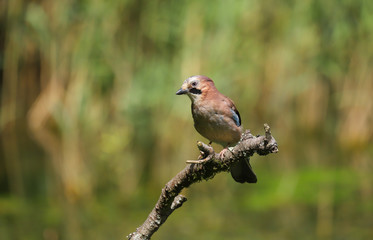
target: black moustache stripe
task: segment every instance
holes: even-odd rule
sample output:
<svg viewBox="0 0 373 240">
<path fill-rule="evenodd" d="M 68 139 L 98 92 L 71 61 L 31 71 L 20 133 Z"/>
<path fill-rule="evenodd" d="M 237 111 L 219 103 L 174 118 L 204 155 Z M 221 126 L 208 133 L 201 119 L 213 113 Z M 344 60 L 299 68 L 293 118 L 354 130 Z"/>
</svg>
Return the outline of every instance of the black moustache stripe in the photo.
<svg viewBox="0 0 373 240">
<path fill-rule="evenodd" d="M 189 91 L 191 93 L 196 94 L 200 94 L 203 92 L 199 89 L 195 88 L 191 88 Z"/>
</svg>

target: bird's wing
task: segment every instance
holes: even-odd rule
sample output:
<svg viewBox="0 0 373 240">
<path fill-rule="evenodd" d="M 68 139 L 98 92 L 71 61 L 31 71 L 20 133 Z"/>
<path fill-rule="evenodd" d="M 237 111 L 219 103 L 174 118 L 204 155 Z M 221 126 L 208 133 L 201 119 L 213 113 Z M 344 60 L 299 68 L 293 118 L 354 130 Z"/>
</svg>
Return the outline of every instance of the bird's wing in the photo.
<svg viewBox="0 0 373 240">
<path fill-rule="evenodd" d="M 233 119 L 238 127 L 241 126 L 241 119 L 240 115 L 238 111 L 233 104 L 233 108 L 232 106 L 231 110 L 233 117 Z"/>
<path fill-rule="evenodd" d="M 202 96 L 201 100 L 204 101 L 209 101 L 210 104 L 207 104 L 215 111 L 222 115 L 228 116 L 233 120 L 236 125 L 236 126 L 240 127 L 241 125 L 241 118 L 239 113 L 233 101 L 216 90 L 217 91 L 210 91 L 208 95 L 207 94 L 203 96 Z"/>
<path fill-rule="evenodd" d="M 241 125 L 241 118 L 239 113 L 232 100 L 226 97 L 225 96 L 225 101 L 230 110 L 230 111 L 232 115 L 233 116 L 231 116 L 237 126 L 240 127 Z"/>
</svg>

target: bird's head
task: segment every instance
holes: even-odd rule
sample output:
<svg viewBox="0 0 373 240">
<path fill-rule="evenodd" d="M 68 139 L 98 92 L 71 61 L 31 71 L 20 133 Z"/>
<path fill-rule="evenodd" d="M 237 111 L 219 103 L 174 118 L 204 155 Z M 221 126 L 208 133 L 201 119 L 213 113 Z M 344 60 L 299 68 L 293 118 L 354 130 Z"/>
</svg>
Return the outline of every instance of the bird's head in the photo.
<svg viewBox="0 0 373 240">
<path fill-rule="evenodd" d="M 201 98 L 201 96 L 212 88 L 215 88 L 214 84 L 212 80 L 206 76 L 200 75 L 198 75 L 190 77 L 184 81 L 181 87 L 175 94 L 180 95 L 187 94 L 188 96 L 192 101 L 193 102 Z"/>
</svg>

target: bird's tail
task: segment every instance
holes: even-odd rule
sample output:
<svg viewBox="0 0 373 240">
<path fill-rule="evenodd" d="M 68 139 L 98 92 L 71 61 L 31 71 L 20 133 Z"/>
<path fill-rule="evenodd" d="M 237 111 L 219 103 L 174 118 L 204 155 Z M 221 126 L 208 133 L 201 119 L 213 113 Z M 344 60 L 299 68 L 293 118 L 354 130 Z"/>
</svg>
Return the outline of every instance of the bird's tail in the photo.
<svg viewBox="0 0 373 240">
<path fill-rule="evenodd" d="M 251 166 L 248 160 L 244 159 L 241 160 L 231 166 L 231 174 L 233 178 L 236 182 L 243 183 L 247 182 L 248 183 L 255 183 L 257 182 L 257 178 L 254 172 L 253 171 Z"/>
</svg>

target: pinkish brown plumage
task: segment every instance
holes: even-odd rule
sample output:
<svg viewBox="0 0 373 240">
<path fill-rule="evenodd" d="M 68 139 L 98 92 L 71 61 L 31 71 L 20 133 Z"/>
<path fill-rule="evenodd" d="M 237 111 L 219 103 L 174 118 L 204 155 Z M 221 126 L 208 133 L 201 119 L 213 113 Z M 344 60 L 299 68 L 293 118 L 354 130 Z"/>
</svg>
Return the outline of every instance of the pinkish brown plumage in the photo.
<svg viewBox="0 0 373 240">
<path fill-rule="evenodd" d="M 213 142 L 220 144 L 225 148 L 235 145 L 240 139 L 242 132 L 241 119 L 239 113 L 232 100 L 220 93 L 216 88 L 213 81 L 209 78 L 201 75 L 193 76 L 185 80 L 181 87 L 176 93 L 178 95 L 187 94 L 192 102 L 192 113 L 195 128 L 201 135 Z M 235 165 L 231 167 L 231 173 L 234 179 L 238 182 L 248 182 L 253 183 L 257 181 L 255 174 L 253 173 L 249 162 L 245 160 L 241 160 Z"/>
</svg>

